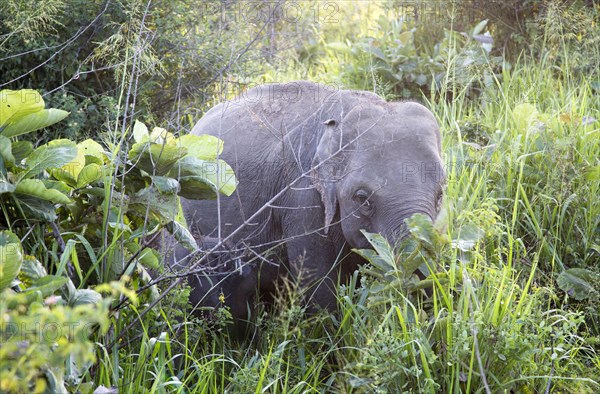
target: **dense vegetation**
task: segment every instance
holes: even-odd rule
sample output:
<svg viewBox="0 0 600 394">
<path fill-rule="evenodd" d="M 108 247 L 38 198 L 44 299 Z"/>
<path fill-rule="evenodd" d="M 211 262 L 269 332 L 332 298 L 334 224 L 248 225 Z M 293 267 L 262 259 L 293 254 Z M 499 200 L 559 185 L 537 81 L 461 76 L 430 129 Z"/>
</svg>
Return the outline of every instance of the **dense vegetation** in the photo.
<svg viewBox="0 0 600 394">
<path fill-rule="evenodd" d="M 0 392 L 92 392 L 102 386 L 124 392 L 553 392 L 596 393 L 600 388 L 600 80 L 600 7 L 592 2 L 527 1 L 385 2 L 228 2 L 111 0 L 85 2 L 8 0 L 0 3 L 0 311 Z M 196 245 L 181 219 L 178 197 L 209 198 L 235 190 L 235 179 L 226 163 L 214 161 L 223 145 L 216 139 L 190 136 L 185 133 L 209 106 L 262 82 L 283 82 L 304 78 L 345 88 L 372 90 L 388 99 L 422 100 L 438 118 L 442 131 L 447 180 L 443 212 L 434 224 L 416 215 L 408 222 L 412 234 L 405 251 L 393 256 L 387 243 L 375 234 L 369 237 L 376 253 L 362 252 L 371 262 L 339 289 L 339 313 L 305 316 L 294 283 L 253 321 L 256 335 L 241 343 L 228 337 L 228 308 L 216 309 L 209 318 L 200 318 L 185 311 L 190 287 L 171 278 L 152 285 L 149 271 L 160 271 L 163 262 L 149 239 L 164 227 L 192 250 Z M 226 183 L 200 170 L 206 161 L 224 170 Z M 413 274 L 425 262 L 432 274 L 420 283 Z M 426 297 L 422 284 L 431 286 Z"/>
</svg>

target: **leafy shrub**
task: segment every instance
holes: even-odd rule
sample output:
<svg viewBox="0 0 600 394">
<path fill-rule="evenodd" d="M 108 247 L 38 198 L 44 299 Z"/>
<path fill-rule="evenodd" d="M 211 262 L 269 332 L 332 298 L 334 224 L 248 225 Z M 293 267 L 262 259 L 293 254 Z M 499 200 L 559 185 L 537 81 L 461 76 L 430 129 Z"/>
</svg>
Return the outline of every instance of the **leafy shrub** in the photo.
<svg viewBox="0 0 600 394">
<path fill-rule="evenodd" d="M 21 283 L 18 293 L 4 286 L 0 291 L 0 306 L 2 346 L 0 350 L 0 383 L 2 392 L 10 393 L 23 392 L 66 392 L 66 386 L 75 387 L 79 386 L 92 363 L 96 361 L 93 336 L 106 333 L 109 325 L 109 309 L 113 296 L 103 297 L 96 291 L 89 289 L 77 290 L 71 281 L 63 276 L 49 275 L 41 264 L 32 256 L 27 255 L 23 259 L 19 279 Z M 0 265 L 5 266 L 15 261 L 2 261 Z M 57 291 L 67 286 L 61 295 L 56 295 Z"/>
<path fill-rule="evenodd" d="M 52 140 L 34 149 L 32 143 L 14 138 L 60 121 L 69 114 L 63 110 L 44 109 L 45 104 L 39 93 L 31 90 L 1 90 L 0 95 L 0 201 L 3 213 L 0 223 L 0 236 L 0 289 L 3 344 L 0 349 L 2 392 L 66 392 L 65 383 L 73 390 L 82 384 L 94 358 L 93 338 L 101 339 L 109 325 L 109 314 L 117 313 L 127 299 L 135 308 L 136 292 L 149 282 L 148 268 L 159 269 L 160 254 L 146 245 L 146 234 L 167 227 L 183 245 L 193 250 L 198 249 L 194 239 L 180 221 L 179 195 L 189 198 L 214 198 L 217 193 L 232 194 L 237 183 L 232 170 L 226 163 L 216 158 L 222 149 L 222 141 L 214 137 L 188 135 L 178 138 L 161 128 L 154 128 L 151 133 L 143 123 L 136 122 L 131 131 L 134 142 L 126 153 L 123 148 L 124 136 L 110 152 L 91 139 L 78 143 L 65 139 Z M 156 296 L 155 290 L 142 293 L 142 302 Z M 103 290 L 111 293 L 109 297 L 102 297 Z M 124 295 L 119 303 L 112 300 Z M 100 284 L 92 290 L 90 284 Z"/>
<path fill-rule="evenodd" d="M 486 30 L 488 20 L 483 20 L 467 33 L 444 28 L 442 36 L 431 36 L 431 30 L 423 27 L 423 23 L 405 15 L 399 15 L 393 9 L 382 12 L 368 35 L 348 38 L 344 41 L 324 42 L 325 48 L 337 56 L 347 56 L 349 60 L 347 65 L 343 68 L 341 78 L 345 84 L 376 92 L 390 98 L 420 98 L 422 94 L 428 96 L 431 89 L 438 91 L 443 85 L 448 98 L 455 96 L 461 91 L 467 91 L 469 99 L 479 97 L 482 87 L 492 85 L 494 80 L 494 74 L 501 71 L 503 58 L 491 55 L 494 40 Z M 364 74 L 373 77 L 365 79 Z"/>
</svg>

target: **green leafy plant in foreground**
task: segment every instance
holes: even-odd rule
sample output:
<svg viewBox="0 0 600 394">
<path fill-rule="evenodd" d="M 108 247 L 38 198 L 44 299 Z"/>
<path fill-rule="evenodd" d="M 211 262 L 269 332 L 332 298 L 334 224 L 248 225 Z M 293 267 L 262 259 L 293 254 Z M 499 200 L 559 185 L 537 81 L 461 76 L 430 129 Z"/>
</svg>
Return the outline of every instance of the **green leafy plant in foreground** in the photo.
<svg viewBox="0 0 600 394">
<path fill-rule="evenodd" d="M 132 308 L 139 302 L 135 292 L 150 281 L 147 268 L 160 269 L 161 255 L 146 244 L 148 235 L 166 228 L 185 246 L 193 250 L 198 246 L 180 218 L 179 195 L 191 198 L 214 198 L 217 193 L 232 194 L 237 182 L 231 168 L 217 157 L 222 149 L 222 142 L 215 137 L 189 135 L 179 138 L 159 127 L 149 132 L 144 123 L 136 122 L 131 130 L 134 142 L 126 152 L 122 139 L 108 151 L 99 143 L 90 139 L 77 143 L 67 139 L 52 140 L 34 149 L 32 143 L 14 138 L 59 121 L 67 115 L 65 111 L 45 109 L 41 96 L 33 90 L 0 91 L 0 204 L 2 211 L 0 222 L 0 334 L 0 374 L 2 392 L 63 392 L 79 390 L 91 384 L 89 370 L 96 359 L 94 341 L 102 342 L 113 317 L 126 316 L 126 311 L 120 312 L 114 307 L 124 302 Z M 157 295 L 154 286 L 143 293 L 142 302 Z"/>
</svg>

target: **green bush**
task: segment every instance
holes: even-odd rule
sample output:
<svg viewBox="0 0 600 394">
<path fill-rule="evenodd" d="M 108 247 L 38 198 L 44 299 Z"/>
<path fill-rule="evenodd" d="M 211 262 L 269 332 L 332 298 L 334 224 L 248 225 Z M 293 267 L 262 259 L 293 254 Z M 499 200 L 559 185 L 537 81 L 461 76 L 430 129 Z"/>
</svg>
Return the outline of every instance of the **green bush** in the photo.
<svg viewBox="0 0 600 394">
<path fill-rule="evenodd" d="M 156 297 L 156 288 L 141 293 L 150 280 L 147 269 L 160 269 L 162 259 L 159 253 L 147 246 L 147 236 L 166 227 L 185 246 L 194 251 L 198 248 L 193 237 L 179 221 L 180 213 L 179 196 L 198 199 L 215 197 L 217 192 L 229 195 L 235 190 L 237 182 L 231 168 L 217 157 L 224 146 L 216 137 L 187 135 L 178 138 L 161 128 L 154 128 L 151 133 L 143 123 L 137 122 L 108 151 L 91 138 L 79 143 L 66 139 L 53 140 L 34 149 L 32 143 L 15 138 L 63 120 L 69 114 L 65 111 L 45 108 L 45 103 L 38 92 L 31 90 L 12 91 L 3 89 L 0 93 L 0 204 L 3 214 L 0 220 L 0 334 L 3 340 L 0 349 L 2 392 L 58 392 L 75 391 L 83 384 L 90 385 L 89 369 L 95 360 L 94 341 L 110 340 L 104 336 L 113 317 L 126 314 L 121 303 L 129 298 L 133 309 L 137 300 L 135 291 L 140 291 L 143 301 Z M 135 143 L 126 152 L 124 148 L 127 134 Z M 101 296 L 102 291 L 109 291 L 110 297 Z"/>
</svg>

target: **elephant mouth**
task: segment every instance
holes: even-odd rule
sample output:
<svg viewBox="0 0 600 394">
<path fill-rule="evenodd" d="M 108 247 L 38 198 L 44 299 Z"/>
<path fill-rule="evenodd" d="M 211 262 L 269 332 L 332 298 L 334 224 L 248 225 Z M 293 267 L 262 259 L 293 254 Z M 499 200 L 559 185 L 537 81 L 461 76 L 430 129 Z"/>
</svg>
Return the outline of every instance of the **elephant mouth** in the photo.
<svg viewBox="0 0 600 394">
<path fill-rule="evenodd" d="M 389 234 L 383 234 L 390 244 L 396 248 L 401 244 L 405 242 L 410 236 L 410 232 L 408 226 L 404 220 L 402 224 L 395 229 Z"/>
<path fill-rule="evenodd" d="M 433 215 L 428 213 L 419 213 L 421 212 L 408 216 L 399 221 L 400 224 L 395 226 L 390 230 L 381 232 L 381 235 L 385 237 L 389 244 L 395 249 L 402 249 L 407 242 L 410 238 L 411 234 L 411 229 L 409 226 L 408 222 L 414 215 L 419 214 L 424 216 L 432 222 L 434 222 L 437 215 Z"/>
</svg>

